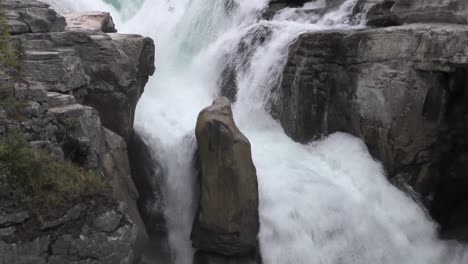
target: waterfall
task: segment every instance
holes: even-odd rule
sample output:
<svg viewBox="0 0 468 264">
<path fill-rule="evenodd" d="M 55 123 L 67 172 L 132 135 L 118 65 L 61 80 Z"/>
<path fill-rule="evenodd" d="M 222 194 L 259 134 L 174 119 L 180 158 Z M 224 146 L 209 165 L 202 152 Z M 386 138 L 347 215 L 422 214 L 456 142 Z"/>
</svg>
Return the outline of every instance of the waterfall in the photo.
<svg viewBox="0 0 468 264">
<path fill-rule="evenodd" d="M 136 128 L 152 136 L 152 148 L 159 158 L 166 176 L 164 191 L 167 204 L 165 213 L 169 227 L 169 242 L 173 252 L 174 263 L 187 264 L 192 262 L 193 249 L 189 238 L 196 204 L 196 174 L 193 162 L 195 147 L 194 130 L 198 113 L 218 95 L 227 72 L 231 71 L 231 79 L 238 90 L 234 113 L 237 124 L 250 140 L 259 183 L 261 228 L 259 238 L 262 257 L 265 264 L 415 264 L 468 263 L 468 254 L 463 246 L 457 243 L 437 240 L 436 226 L 416 203 L 387 181 L 381 165 L 373 160 L 362 141 L 347 134 L 337 133 L 306 145 L 293 142 L 269 113 L 271 102 L 281 99 L 275 90 L 283 70 L 289 46 L 301 33 L 337 29 L 345 30 L 363 27 L 363 16 L 351 16 L 357 0 L 313 1 L 297 8 L 287 8 L 279 12 L 269 21 L 262 19 L 262 11 L 267 5 L 268 0 L 234 0 L 227 10 L 227 0 L 147 0 L 136 5 L 138 10 L 131 18 L 116 9 L 123 10 L 130 1 L 121 1 L 114 7 L 102 1 L 47 0 L 62 10 L 106 10 L 112 12 L 120 31 L 138 33 L 152 37 L 156 43 L 157 72 L 150 81 L 137 109 Z"/>
</svg>

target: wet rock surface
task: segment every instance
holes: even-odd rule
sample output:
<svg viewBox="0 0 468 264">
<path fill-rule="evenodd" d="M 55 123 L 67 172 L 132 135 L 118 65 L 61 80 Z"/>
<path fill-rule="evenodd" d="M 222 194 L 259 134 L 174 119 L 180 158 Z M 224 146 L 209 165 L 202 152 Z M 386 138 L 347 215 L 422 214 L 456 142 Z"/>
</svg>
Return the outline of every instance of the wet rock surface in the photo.
<svg viewBox="0 0 468 264">
<path fill-rule="evenodd" d="M 224 97 L 216 99 L 213 105 L 203 110 L 200 114 L 197 121 L 196 134 L 198 145 L 198 153 L 200 165 L 200 200 L 191 235 L 194 247 L 201 251 L 216 254 L 233 257 L 243 257 L 255 254 L 257 245 L 257 236 L 259 229 L 258 200 L 258 190 L 256 172 L 251 156 L 250 142 L 239 130 L 235 124 L 233 119 L 230 101 Z M 203 256 L 197 261 L 203 261 Z"/>
<path fill-rule="evenodd" d="M 26 51 L 22 66 L 24 70 L 22 74 L 24 78 L 31 78 L 45 86 L 48 91 L 71 94 L 75 95 L 78 102 L 96 108 L 104 125 L 127 140 L 132 129 L 136 105 L 144 90 L 148 77 L 154 73 L 154 42 L 150 39 L 135 35 L 125 35 L 116 33 L 108 34 L 97 32 L 73 31 L 25 35 Z"/>
<path fill-rule="evenodd" d="M 138 206 L 144 217 L 149 232 L 159 237 L 166 237 L 167 228 L 164 213 L 165 204 L 164 203 L 162 186 L 164 186 L 163 180 L 164 181 L 162 168 L 151 149 L 145 136 L 135 131 L 133 133 L 129 142 L 129 157 L 133 180 L 140 194 L 138 201 Z"/>
<path fill-rule="evenodd" d="M 344 131 L 362 138 L 367 144 L 374 157 L 382 161 L 388 172 L 388 177 L 395 183 L 409 184 L 419 194 L 433 216 L 441 225 L 442 234 L 448 237 L 464 239 L 463 232 L 455 232 L 468 226 L 465 207 L 468 187 L 463 162 L 467 150 L 466 132 L 466 100 L 468 51 L 466 46 L 467 26 L 451 24 L 423 24 L 419 23 L 394 27 L 348 31 L 336 31 L 302 34 L 290 48 L 289 56 L 278 93 L 281 97 L 274 111 L 289 136 L 300 142 L 307 142 L 337 131 Z"/>
<path fill-rule="evenodd" d="M 35 33 L 44 32 L 57 32 L 65 30 L 66 23 L 64 17 L 59 15 L 46 4 L 38 1 L 26 0 L 3 0 L 2 3 L 6 11 L 6 16 L 10 29 L 11 34 Z"/>
</svg>

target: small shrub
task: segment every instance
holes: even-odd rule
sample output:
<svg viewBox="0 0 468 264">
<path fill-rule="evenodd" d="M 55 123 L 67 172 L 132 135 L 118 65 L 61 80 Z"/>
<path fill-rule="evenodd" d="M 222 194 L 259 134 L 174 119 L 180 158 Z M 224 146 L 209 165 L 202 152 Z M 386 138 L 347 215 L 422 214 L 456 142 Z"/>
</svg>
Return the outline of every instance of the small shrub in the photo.
<svg viewBox="0 0 468 264">
<path fill-rule="evenodd" d="M 24 103 L 19 100 L 13 96 L 13 90 L 12 88 L 0 87 L 0 108 L 4 110 L 6 113 L 8 118 L 18 121 L 24 119 L 24 115 L 22 111 L 24 107 Z"/>
<path fill-rule="evenodd" d="M 83 169 L 68 161 L 59 160 L 44 151 L 31 147 L 21 134 L 17 133 L 12 134 L 0 139 L 0 199 L 4 201 L 13 200 L 21 206 L 31 207 L 32 210 L 46 211 L 51 207 L 57 207 L 66 206 L 69 200 L 77 197 L 96 194 L 104 190 L 105 185 L 96 172 Z"/>
<path fill-rule="evenodd" d="M 79 127 L 79 121 L 78 121 L 74 119 L 69 117 L 65 117 L 58 120 L 60 124 L 62 124 L 64 128 L 68 131 L 69 130 L 73 130 Z"/>
</svg>

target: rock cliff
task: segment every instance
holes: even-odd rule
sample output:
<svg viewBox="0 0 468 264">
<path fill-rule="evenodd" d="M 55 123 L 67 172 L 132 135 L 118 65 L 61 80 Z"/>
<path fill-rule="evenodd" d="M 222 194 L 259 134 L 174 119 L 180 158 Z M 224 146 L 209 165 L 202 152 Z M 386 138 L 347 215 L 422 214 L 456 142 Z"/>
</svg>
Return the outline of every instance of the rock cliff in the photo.
<svg viewBox="0 0 468 264">
<path fill-rule="evenodd" d="M 0 134 L 4 137 L 19 133 L 34 149 L 40 149 L 40 155 L 51 156 L 51 162 L 59 164 L 69 164 L 70 170 L 77 173 L 89 171 L 98 176 L 78 190 L 94 189 L 94 185 L 103 187 L 97 192 L 86 191 L 58 198 L 54 203 L 62 206 L 39 212 L 23 204 L 16 205 L 3 196 L 0 221 L 0 263 L 133 263 L 139 259 L 147 244 L 148 236 L 137 206 L 139 194 L 132 180 L 127 148 L 127 141 L 132 133 L 135 107 L 149 77 L 154 71 L 154 44 L 151 39 L 140 36 L 105 32 L 116 32 L 110 15 L 105 13 L 89 13 L 71 14 L 65 18 L 58 14 L 46 4 L 33 0 L 0 0 L 11 38 L 2 38 L 3 43 L 8 43 L 8 50 L 0 50 L 0 58 L 7 58 L 7 52 L 13 52 L 17 57 L 15 62 L 0 61 L 0 87 L 2 91 L 0 122 Z M 36 160 L 36 151 L 31 150 L 32 156 Z M 59 172 L 67 175 L 67 171 Z"/>
<path fill-rule="evenodd" d="M 355 10 L 358 12 L 364 10 L 368 13 L 368 24 L 374 26 L 385 26 L 398 25 L 412 23 L 443 23 L 464 24 L 468 24 L 468 19 L 467 15 L 468 9 L 468 2 L 460 0 L 421 0 L 417 1 L 399 0 L 359 0 Z"/>
<path fill-rule="evenodd" d="M 281 97 L 274 109 L 275 114 L 290 137 L 301 142 L 307 142 L 336 131 L 344 131 L 360 137 L 367 143 L 373 156 L 383 162 L 391 180 L 401 186 L 408 185 L 418 193 L 434 218 L 440 223 L 443 236 L 467 239 L 467 232 L 459 232 L 468 226 L 467 206 L 468 198 L 468 180 L 465 176 L 467 151 L 466 101 L 468 60 L 466 14 L 468 7 L 464 0 L 438 1 L 395 1 L 361 0 L 356 8 L 363 10 L 370 10 L 368 23 L 372 26 L 384 26 L 351 31 L 332 31 L 302 34 L 291 46 L 283 77 L 277 92 Z"/>
</svg>

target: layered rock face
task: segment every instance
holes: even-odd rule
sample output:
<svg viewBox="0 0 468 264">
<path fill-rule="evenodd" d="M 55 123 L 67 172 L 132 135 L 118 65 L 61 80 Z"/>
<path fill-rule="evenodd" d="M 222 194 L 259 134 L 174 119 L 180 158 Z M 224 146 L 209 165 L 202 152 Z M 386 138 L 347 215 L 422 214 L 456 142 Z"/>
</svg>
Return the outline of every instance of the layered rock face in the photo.
<svg viewBox="0 0 468 264">
<path fill-rule="evenodd" d="M 79 102 L 97 109 L 104 125 L 127 140 L 133 127 L 134 113 L 138 100 L 142 94 L 149 75 L 154 73 L 154 42 L 150 39 L 135 35 L 107 34 L 96 31 L 65 31 L 54 33 L 26 34 L 24 42 L 27 48 L 26 55 L 23 62 L 24 78 L 29 76 L 46 87 L 48 91 L 73 94 Z"/>
<path fill-rule="evenodd" d="M 94 30 L 103 32 L 108 33 L 113 33 L 117 32 L 112 18 L 108 12 L 85 12 L 81 13 L 76 13 L 66 14 L 65 16 L 67 23 L 66 29 L 71 30 Z"/>
<path fill-rule="evenodd" d="M 9 0 L 4 0 L 2 3 L 6 11 L 5 13 L 12 34 L 33 33 L 50 32 L 58 32 L 63 31 L 66 25 L 65 19 L 59 15 L 46 4 L 38 1 L 22 0 L 15 1 Z"/>
<path fill-rule="evenodd" d="M 467 139 L 466 106 L 468 51 L 467 45 L 468 26 L 457 24 L 447 24 L 451 22 L 465 23 L 457 18 L 457 14 L 461 15 L 468 11 L 465 1 L 435 1 L 374 1 L 361 1 L 361 5 L 368 4 L 371 8 L 370 23 L 380 14 L 378 8 L 386 8 L 401 23 L 436 21 L 446 24 L 428 24 L 419 23 L 383 28 L 373 28 L 351 31 L 332 31 L 302 34 L 290 47 L 289 56 L 278 92 L 282 98 L 274 108 L 275 113 L 289 136 L 300 142 L 306 142 L 336 131 L 344 131 L 360 137 L 367 143 L 373 156 L 382 161 L 392 181 L 408 184 L 421 195 L 424 203 L 430 210 L 433 217 L 441 224 L 442 234 L 466 240 L 466 233 L 458 232 L 468 225 L 466 205 L 468 200 L 468 180 L 466 176 Z"/>
<path fill-rule="evenodd" d="M 137 206 L 138 192 L 132 180 L 127 150 L 127 142 L 132 132 L 135 107 L 149 77 L 154 71 L 154 45 L 152 40 L 137 35 L 107 34 L 102 31 L 115 32 L 110 15 L 93 13 L 67 16 L 70 23 L 68 27 L 65 18 L 59 15 L 46 4 L 33 0 L 2 0 L 10 28 L 12 48 L 22 55 L 19 71 L 0 65 L 0 88 L 13 88 L 12 96 L 25 105 L 18 118 L 7 116 L 2 108 L 0 118 L 0 132 L 2 136 L 19 130 L 34 147 L 43 149 L 61 160 L 67 160 L 84 169 L 95 171 L 103 177 L 102 182 L 109 182 L 111 188 L 103 190 L 102 196 L 107 197 L 104 202 L 99 197 L 88 197 L 78 204 L 70 204 L 68 209 L 55 212 L 56 218 L 43 220 L 45 227 L 31 226 L 33 217 L 31 212 L 24 212 L 19 207 L 16 212 L 0 210 L 0 263 L 134 263 L 147 245 L 148 236 Z"/>
<path fill-rule="evenodd" d="M 364 11 L 368 12 L 368 24 L 375 26 L 383 26 L 400 25 L 406 23 L 445 23 L 468 24 L 468 2 L 461 0 L 421 0 L 417 1 L 401 0 L 360 0 L 356 8 L 360 11 Z"/>
<path fill-rule="evenodd" d="M 250 144 L 248 140 L 239 130 L 234 122 L 230 102 L 227 98 L 221 97 L 215 101 L 213 105 L 203 110 L 198 117 L 196 131 L 200 169 L 200 201 L 192 232 L 193 246 L 201 251 L 196 254 L 195 263 L 255 263 L 255 257 L 257 245 L 257 236 L 259 229 L 258 200 L 258 187 L 256 175 L 256 170 L 252 161 Z"/>
<path fill-rule="evenodd" d="M 276 12 L 284 8 L 289 7 L 296 7 L 301 5 L 310 1 L 306 0 L 271 0 L 269 4 L 267 9 L 265 11 L 264 16 L 265 18 L 269 18 L 273 17 Z"/>
</svg>

